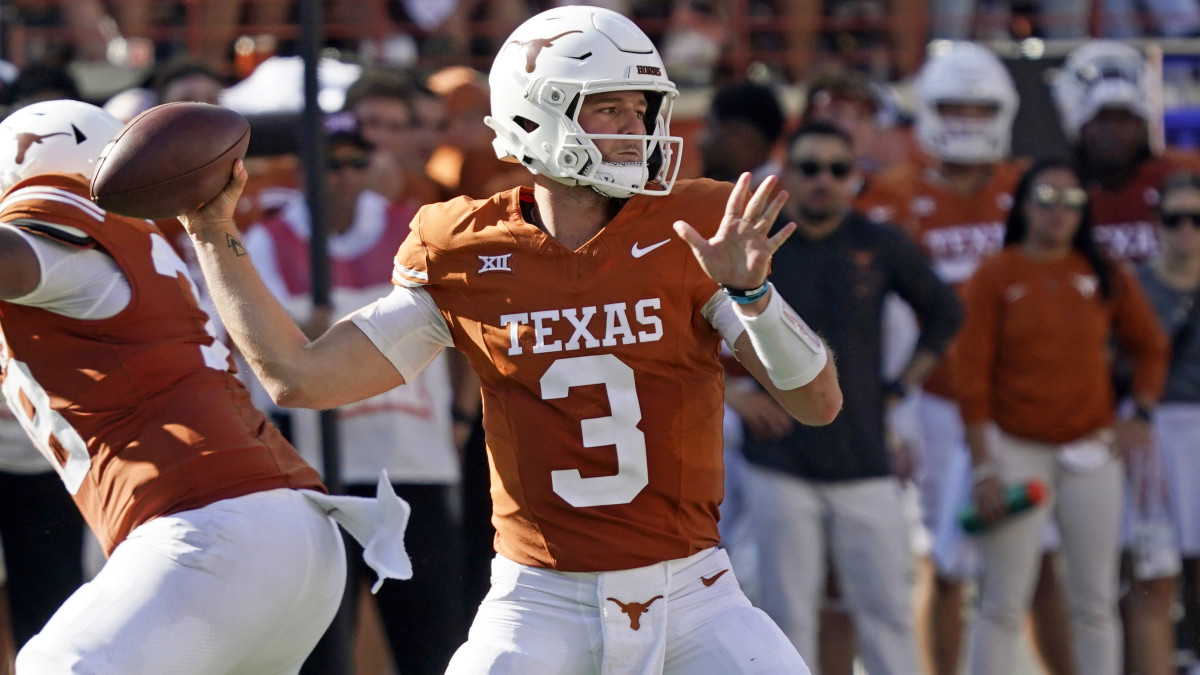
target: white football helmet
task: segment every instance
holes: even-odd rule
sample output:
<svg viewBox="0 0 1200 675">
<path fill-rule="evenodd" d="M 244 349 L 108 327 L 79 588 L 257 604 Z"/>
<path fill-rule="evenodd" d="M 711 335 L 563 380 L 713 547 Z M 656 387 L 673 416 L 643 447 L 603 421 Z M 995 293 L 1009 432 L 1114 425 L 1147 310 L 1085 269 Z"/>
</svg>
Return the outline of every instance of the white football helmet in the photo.
<svg viewBox="0 0 1200 675">
<path fill-rule="evenodd" d="M 519 26 L 501 47 L 489 75 L 491 113 L 484 122 L 497 133 L 493 145 L 498 156 L 520 162 L 532 171 L 569 185 L 588 185 L 607 197 L 626 198 L 635 194 L 668 195 L 678 172 L 682 138 L 669 135 L 669 123 L 677 89 L 667 77 L 663 63 L 653 43 L 632 21 L 611 10 L 570 4 L 540 13 Z M 631 136 L 587 134 L 576 121 L 583 97 L 594 93 L 629 90 L 647 93 L 646 135 Z M 630 163 L 605 162 L 593 140 L 639 138 L 643 145 L 642 161 Z M 653 179 L 659 185 L 646 188 Z"/>
<path fill-rule="evenodd" d="M 1147 121 L 1151 119 L 1151 97 L 1150 69 L 1142 53 L 1132 46 L 1112 40 L 1093 40 L 1080 46 L 1070 52 L 1053 80 L 1052 93 L 1066 135 L 1073 141 L 1078 139 L 1081 128 L 1104 108 L 1119 108 L 1127 110 Z"/>
<path fill-rule="evenodd" d="M 929 153 L 942 160 L 962 164 L 982 164 L 1000 160 L 1009 156 L 1012 126 L 1020 101 L 1010 74 L 998 57 L 987 48 L 971 42 L 953 42 L 945 49 L 930 56 L 922 66 L 915 84 L 915 121 L 918 140 Z M 943 117 L 937 107 L 944 103 L 976 104 L 993 106 L 997 112 L 989 119 Z"/>
<path fill-rule="evenodd" d="M 34 175 L 56 172 L 80 174 L 90 181 L 98 158 L 106 146 L 124 126 L 118 119 L 94 105 L 74 100 L 55 100 L 36 103 L 16 110 L 0 123 L 0 194 L 20 181 Z"/>
</svg>

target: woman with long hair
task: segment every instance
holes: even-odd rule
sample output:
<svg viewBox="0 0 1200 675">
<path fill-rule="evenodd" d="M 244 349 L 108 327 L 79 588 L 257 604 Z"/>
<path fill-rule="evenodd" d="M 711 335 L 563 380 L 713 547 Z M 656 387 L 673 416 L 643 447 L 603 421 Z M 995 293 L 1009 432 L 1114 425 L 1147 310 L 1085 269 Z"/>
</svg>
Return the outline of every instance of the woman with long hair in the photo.
<svg viewBox="0 0 1200 675">
<path fill-rule="evenodd" d="M 1106 259 L 1095 245 L 1087 212 L 1088 196 L 1078 170 L 1067 161 L 1053 159 L 1036 162 L 1019 180 L 1007 224 L 1003 251 L 982 263 L 965 288 L 966 319 L 958 341 L 960 402 L 972 464 L 972 499 L 979 513 L 992 526 L 980 536 L 983 564 L 978 615 L 972 631 L 972 673 L 1010 674 L 1020 630 L 1034 590 L 1045 523 L 1052 514 L 1061 533 L 1076 662 L 1082 674 L 1117 675 L 1121 665 L 1117 604 L 1123 476 L 1119 454 L 1149 438 L 1148 412 L 1158 401 L 1166 372 L 1168 345 L 1155 313 L 1128 266 Z M 1110 339 L 1114 336 L 1135 364 L 1133 396 L 1142 414 L 1117 423 L 1111 373 Z M 1033 481 L 1049 487 L 1047 498 L 1025 516 L 1007 518 L 1006 489 Z"/>
</svg>

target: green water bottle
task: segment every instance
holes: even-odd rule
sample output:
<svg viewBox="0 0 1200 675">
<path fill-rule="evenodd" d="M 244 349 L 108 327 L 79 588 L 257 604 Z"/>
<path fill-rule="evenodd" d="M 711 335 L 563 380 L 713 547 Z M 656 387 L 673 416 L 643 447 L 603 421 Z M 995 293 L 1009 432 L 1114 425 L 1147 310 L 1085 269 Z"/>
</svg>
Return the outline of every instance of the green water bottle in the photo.
<svg viewBox="0 0 1200 675">
<path fill-rule="evenodd" d="M 1008 486 L 1005 490 L 1005 509 L 1008 517 L 1014 516 L 1042 503 L 1047 495 L 1047 488 L 1041 481 L 1031 480 L 1026 482 Z M 972 534 L 977 534 L 986 530 L 990 527 L 1005 522 L 1005 520 L 989 523 L 981 519 L 974 504 L 970 504 L 962 509 L 959 514 L 959 522 L 965 532 Z"/>
</svg>

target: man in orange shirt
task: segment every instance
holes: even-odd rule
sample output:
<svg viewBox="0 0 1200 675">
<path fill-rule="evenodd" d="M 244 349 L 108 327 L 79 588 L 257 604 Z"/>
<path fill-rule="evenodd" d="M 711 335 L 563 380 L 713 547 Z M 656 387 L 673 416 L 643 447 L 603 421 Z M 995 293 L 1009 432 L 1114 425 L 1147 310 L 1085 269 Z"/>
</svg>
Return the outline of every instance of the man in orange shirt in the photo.
<svg viewBox="0 0 1200 675">
<path fill-rule="evenodd" d="M 284 405 L 319 408 L 339 405 L 404 384 L 446 346 L 461 350 L 481 378 L 496 539 L 492 590 L 479 609 L 468 642 L 456 653 L 448 673 L 807 673 L 805 663 L 777 627 L 747 600 L 718 541 L 717 512 L 722 490 L 722 370 L 717 351 L 721 339 L 800 423 L 828 424 L 841 408 L 841 392 L 824 344 L 772 290 L 766 279 L 771 256 L 796 226 L 767 237 L 785 198 L 771 178 L 751 197 L 746 175 L 734 186 L 709 180 L 675 181 L 681 140 L 668 132 L 676 92 L 652 43 L 631 21 L 610 10 L 577 5 L 551 9 L 528 20 L 503 44 L 490 74 L 495 147 L 536 172 L 535 183 L 479 200 L 460 198 L 421 209 L 395 259 L 393 293 L 344 319 L 311 343 L 270 296 L 249 261 L 227 245 L 240 236 L 230 217 L 245 174 L 236 169 L 225 194 L 185 219 L 226 324 L 269 390 Z"/>
</svg>

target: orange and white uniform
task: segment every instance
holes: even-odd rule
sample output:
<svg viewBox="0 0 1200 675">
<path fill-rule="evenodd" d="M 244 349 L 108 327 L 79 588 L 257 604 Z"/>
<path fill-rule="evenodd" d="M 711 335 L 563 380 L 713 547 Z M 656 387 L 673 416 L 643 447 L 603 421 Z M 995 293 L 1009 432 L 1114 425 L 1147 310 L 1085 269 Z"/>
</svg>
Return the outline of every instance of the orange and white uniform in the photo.
<svg viewBox="0 0 1200 675">
<path fill-rule="evenodd" d="M 677 182 L 669 196 L 633 196 L 596 236 L 572 252 L 525 218 L 522 204 L 532 205 L 532 190 L 523 186 L 481 201 L 461 198 L 421 209 L 396 257 L 393 295 L 356 315 L 355 322 L 407 379 L 431 355 L 395 343 L 419 332 L 425 341 L 462 350 L 481 379 L 497 552 L 492 591 L 482 605 L 468 641 L 452 662 L 449 673 L 508 672 L 584 673 L 623 672 L 616 662 L 629 644 L 639 640 L 667 639 L 663 673 L 739 673 L 758 655 L 766 673 L 808 671 L 780 630 L 746 600 L 718 543 L 717 519 L 723 488 L 722 448 L 723 385 L 718 350 L 722 338 L 731 344 L 743 330 L 728 301 L 670 226 L 677 218 L 689 221 L 703 236 L 712 237 L 731 191 L 730 184 L 703 179 Z M 387 328 L 398 304 L 421 305 L 424 317 L 400 330 Z M 745 663 L 729 663 L 729 653 L 746 655 Z M 716 636 L 743 634 L 738 645 Z M 602 649 L 588 642 L 603 634 Z"/>
<path fill-rule="evenodd" d="M 485 431 L 490 455 L 498 553 L 519 563 L 568 571 L 622 570 L 687 556 L 717 544 L 717 506 L 722 496 L 721 367 L 717 358 L 720 336 L 701 312 L 718 289 L 668 225 L 675 219 L 715 224 L 729 194 L 728 184 L 699 181 L 677 188 L 671 198 L 634 197 L 595 238 L 576 251 L 568 250 L 521 217 L 520 195 L 528 189 L 512 190 L 487 201 L 456 200 L 424 208 L 413 221 L 413 231 L 396 256 L 395 282 L 426 288 L 450 327 L 455 346 L 465 353 L 482 380 Z"/>
<path fill-rule="evenodd" d="M 1127 260 L 1136 265 L 1145 262 L 1158 253 L 1160 246 L 1153 218 L 1159 202 L 1159 188 L 1167 175 L 1178 170 L 1200 171 L 1200 157 L 1193 152 L 1182 150 L 1168 150 L 1161 156 L 1151 157 L 1140 164 L 1132 179 L 1116 190 L 1107 190 L 1094 181 L 1088 185 L 1089 205 L 1095 239 L 1111 257 Z"/>
<path fill-rule="evenodd" d="M 295 672 L 337 609 L 345 567 L 339 533 L 323 510 L 302 492 L 324 493 L 320 478 L 254 407 L 232 370 L 229 353 L 210 333 L 184 265 L 160 231 L 149 222 L 107 214 L 88 200 L 88 185 L 77 176 L 44 173 L 17 184 L 0 199 L 0 227 L 15 227 L 38 256 L 41 282 L 29 295 L 0 303 L 4 397 L 36 446 L 50 459 L 110 559 L 98 576 L 78 591 L 20 653 L 16 664 L 20 673 L 67 673 L 80 666 L 121 673 Z M 60 282 L 89 266 L 120 301 L 99 316 L 89 315 L 91 302 L 71 303 L 92 291 Z M 67 289 L 50 299 L 46 288 Z"/>
<path fill-rule="evenodd" d="M 945 282 L 959 289 L 972 275 L 982 260 L 999 252 L 1002 248 L 1006 219 L 1012 203 L 1012 194 L 1027 163 L 1021 159 L 994 163 L 990 178 L 973 193 L 966 194 L 952 190 L 937 173 L 929 159 L 923 158 L 887 171 L 874 180 L 872 186 L 880 194 L 902 195 L 902 202 L 891 209 L 893 220 L 912 235 L 925 252 L 935 273 Z M 947 509 L 943 504 L 956 481 L 948 468 L 956 458 L 965 456 L 963 429 L 956 403 L 955 378 L 956 348 L 953 342 L 939 365 L 924 384 L 920 399 L 923 454 L 918 479 L 923 524 L 932 533 L 936 533 Z M 953 554 L 942 556 L 935 550 L 934 557 L 943 575 L 964 576 L 972 573 L 960 547 L 952 546 Z"/>
</svg>

